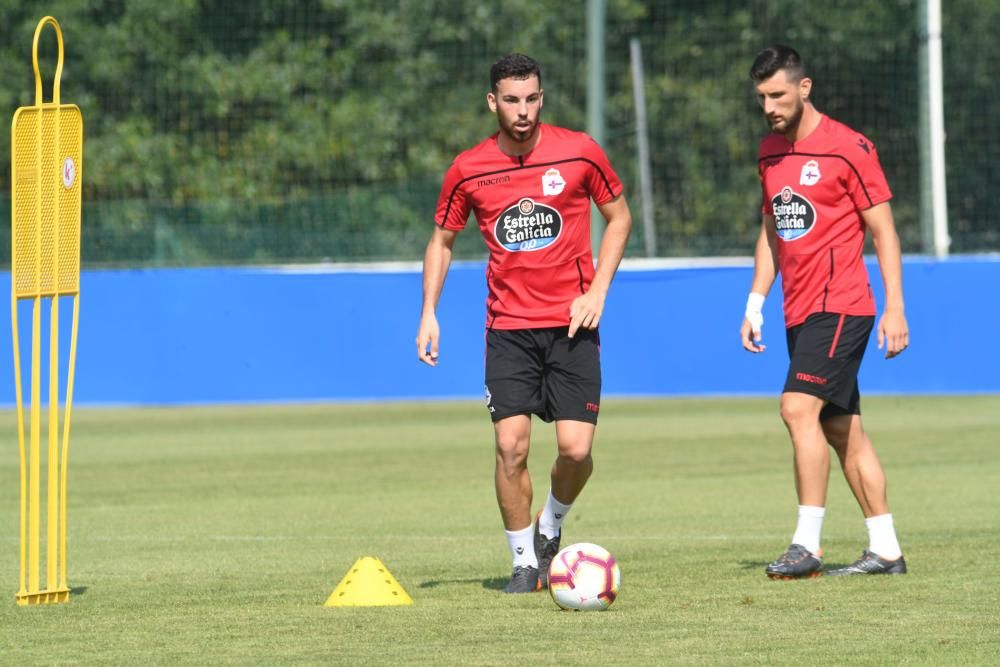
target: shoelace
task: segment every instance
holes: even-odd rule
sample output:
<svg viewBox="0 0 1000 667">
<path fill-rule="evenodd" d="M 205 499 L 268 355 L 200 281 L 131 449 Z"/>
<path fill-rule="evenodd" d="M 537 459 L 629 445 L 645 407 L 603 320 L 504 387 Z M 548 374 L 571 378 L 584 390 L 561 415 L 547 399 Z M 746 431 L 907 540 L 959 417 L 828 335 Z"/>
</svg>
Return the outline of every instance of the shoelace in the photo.
<svg viewBox="0 0 1000 667">
<path fill-rule="evenodd" d="M 797 563 L 805 557 L 806 553 L 805 549 L 795 548 L 797 549 L 790 549 L 783 554 L 778 560 L 779 563 Z"/>
<path fill-rule="evenodd" d="M 872 569 L 875 569 L 881 566 L 876 557 L 872 553 L 865 551 L 859 559 L 854 562 L 849 568 L 862 571 L 868 571 Z"/>
</svg>

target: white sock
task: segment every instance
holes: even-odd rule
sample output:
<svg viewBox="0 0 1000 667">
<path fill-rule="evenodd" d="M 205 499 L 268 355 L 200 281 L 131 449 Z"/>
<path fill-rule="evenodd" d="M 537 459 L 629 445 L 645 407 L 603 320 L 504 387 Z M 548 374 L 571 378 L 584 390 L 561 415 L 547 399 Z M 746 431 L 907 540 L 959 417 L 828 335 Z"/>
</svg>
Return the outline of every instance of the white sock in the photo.
<svg viewBox="0 0 1000 667">
<path fill-rule="evenodd" d="M 802 545 L 816 556 L 820 556 L 820 538 L 823 520 L 825 515 L 825 507 L 798 505 L 798 521 L 796 530 L 792 538 L 792 543 Z"/>
<path fill-rule="evenodd" d="M 561 534 L 561 526 L 573 504 L 564 504 L 555 499 L 550 489 L 547 500 L 538 520 L 539 532 L 544 536 L 550 539 Z"/>
<path fill-rule="evenodd" d="M 867 518 L 865 522 L 869 533 L 869 550 L 886 560 L 896 560 L 902 555 L 894 528 L 892 513 Z"/>
<path fill-rule="evenodd" d="M 514 567 L 523 566 L 537 567 L 538 565 L 536 556 L 534 550 L 533 538 L 534 528 L 532 524 L 526 528 L 515 531 L 505 531 L 510 549 L 512 554 Z"/>
</svg>

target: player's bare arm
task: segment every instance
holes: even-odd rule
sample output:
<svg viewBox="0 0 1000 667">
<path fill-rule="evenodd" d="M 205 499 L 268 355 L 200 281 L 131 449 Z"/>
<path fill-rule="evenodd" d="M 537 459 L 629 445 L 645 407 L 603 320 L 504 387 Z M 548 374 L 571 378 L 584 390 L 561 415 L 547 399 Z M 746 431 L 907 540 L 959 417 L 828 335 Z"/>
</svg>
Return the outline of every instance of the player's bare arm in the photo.
<svg viewBox="0 0 1000 667">
<path fill-rule="evenodd" d="M 895 227 L 890 203 L 884 202 L 862 212 L 863 219 L 871 233 L 885 289 L 885 308 L 877 328 L 879 350 L 885 348 L 885 358 L 894 358 L 909 346 L 909 333 L 904 311 L 900 243 Z"/>
<path fill-rule="evenodd" d="M 631 213 L 624 195 L 620 195 L 616 198 L 597 207 L 607 222 L 600 248 L 594 277 L 587 292 L 573 300 L 570 309 L 570 321 L 568 336 L 573 337 L 579 328 L 596 329 L 599 324 L 608 290 L 625 251 L 632 224 Z"/>
<path fill-rule="evenodd" d="M 421 317 L 416 342 L 418 359 L 432 366 L 438 365 L 440 329 L 436 317 L 436 309 L 450 264 L 453 246 L 458 232 L 435 226 L 435 230 L 426 248 L 423 266 L 423 300 Z"/>
<path fill-rule="evenodd" d="M 777 255 L 777 242 L 775 237 L 773 216 L 763 215 L 761 229 L 755 249 L 754 262 L 754 274 L 750 292 L 766 297 L 776 277 L 778 264 Z M 743 347 L 748 351 L 755 353 L 763 352 L 767 347 L 761 343 L 761 331 L 762 317 L 758 320 L 759 324 L 755 325 L 748 317 L 744 317 L 741 328 L 740 334 Z"/>
</svg>

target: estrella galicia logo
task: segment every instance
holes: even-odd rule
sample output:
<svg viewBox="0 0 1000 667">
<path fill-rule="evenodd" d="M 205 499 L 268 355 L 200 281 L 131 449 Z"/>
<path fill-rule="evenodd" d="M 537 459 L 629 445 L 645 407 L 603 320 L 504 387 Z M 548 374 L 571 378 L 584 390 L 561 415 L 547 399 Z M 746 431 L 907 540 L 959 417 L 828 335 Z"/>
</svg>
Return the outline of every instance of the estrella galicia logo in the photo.
<svg viewBox="0 0 1000 667">
<path fill-rule="evenodd" d="M 783 241 L 794 241 L 809 233 L 814 227 L 816 219 L 816 213 L 813 204 L 807 199 L 786 186 L 782 189 L 780 193 L 772 198 L 772 203 L 775 228 L 778 235 Z"/>
<path fill-rule="evenodd" d="M 554 243 L 560 235 L 563 224 L 562 217 L 556 209 L 536 202 L 530 198 L 523 198 L 515 205 L 510 207 L 501 213 L 495 224 L 494 233 L 497 240 L 505 249 L 512 252 L 540 250 Z"/>
</svg>

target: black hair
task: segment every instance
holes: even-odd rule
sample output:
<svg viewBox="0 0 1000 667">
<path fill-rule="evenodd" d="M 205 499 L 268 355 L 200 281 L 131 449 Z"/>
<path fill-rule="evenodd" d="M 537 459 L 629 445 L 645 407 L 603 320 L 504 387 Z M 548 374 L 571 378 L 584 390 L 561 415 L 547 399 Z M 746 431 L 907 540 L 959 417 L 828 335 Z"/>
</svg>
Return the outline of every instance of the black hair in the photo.
<svg viewBox="0 0 1000 667">
<path fill-rule="evenodd" d="M 512 53 L 504 56 L 492 65 L 490 69 L 491 90 L 496 92 L 498 82 L 503 79 L 510 78 L 521 80 L 536 76 L 541 87 L 541 70 L 538 62 L 528 56 L 518 53 Z"/>
<path fill-rule="evenodd" d="M 750 76 L 754 83 L 758 84 L 769 79 L 779 71 L 784 70 L 789 81 L 794 82 L 801 81 L 806 75 L 806 71 L 799 53 L 791 47 L 782 45 L 772 45 L 759 52 L 755 58 L 750 70 Z"/>
</svg>

